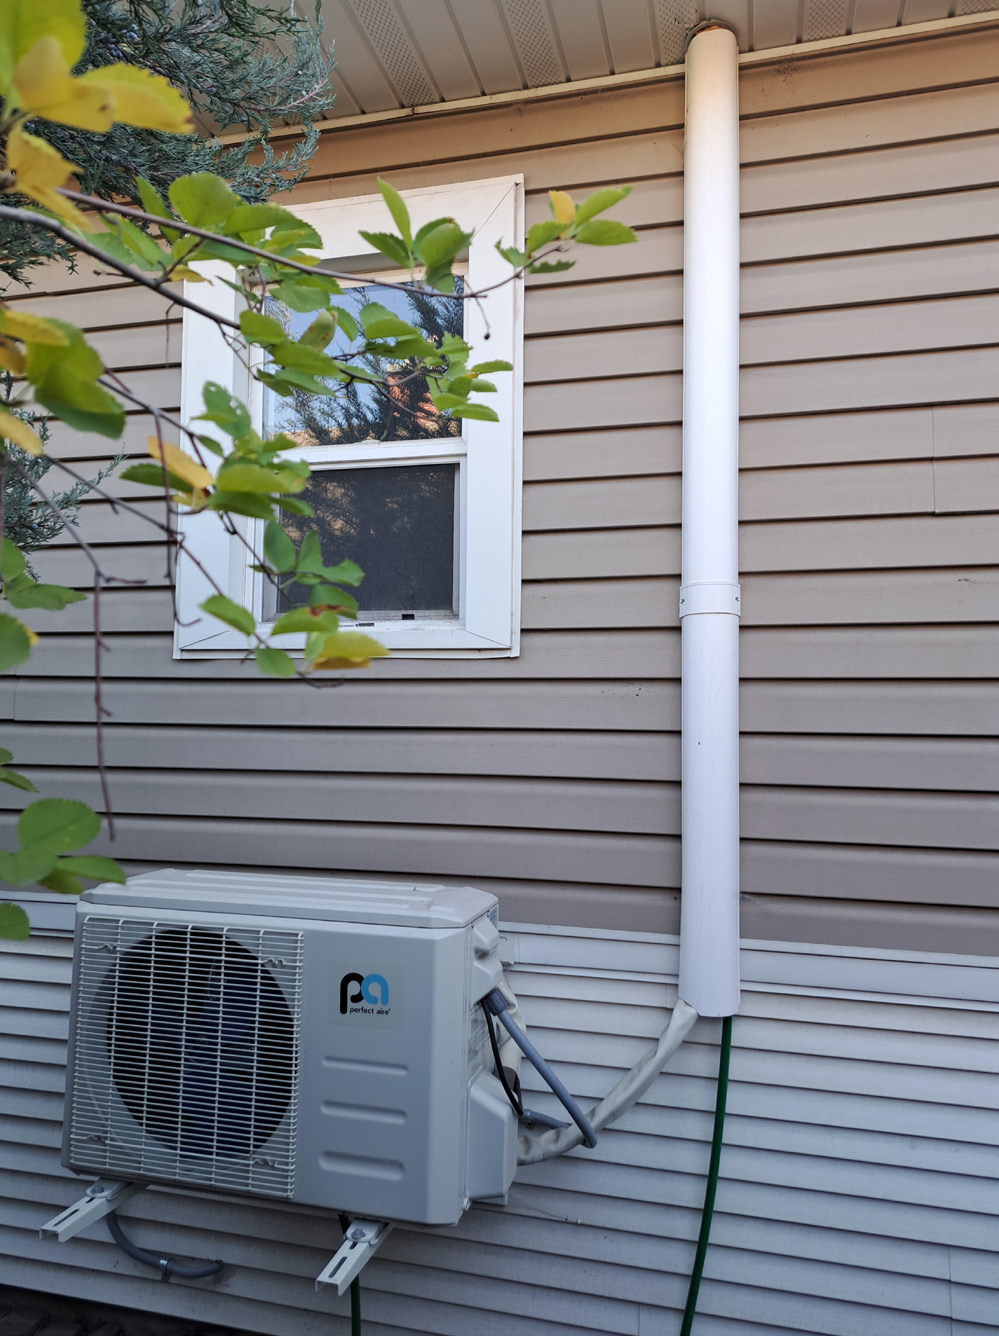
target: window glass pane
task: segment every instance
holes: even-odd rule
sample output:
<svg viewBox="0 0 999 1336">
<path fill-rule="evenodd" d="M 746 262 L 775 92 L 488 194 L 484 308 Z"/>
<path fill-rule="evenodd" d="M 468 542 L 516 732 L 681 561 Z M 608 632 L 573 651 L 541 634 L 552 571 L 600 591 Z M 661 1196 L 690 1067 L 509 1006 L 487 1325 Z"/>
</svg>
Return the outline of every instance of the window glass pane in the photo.
<svg viewBox="0 0 999 1336">
<path fill-rule="evenodd" d="M 387 366 L 372 358 L 354 358 L 353 364 L 380 373 L 387 372 L 392 382 L 388 388 L 357 382 L 339 388 L 336 397 L 313 395 L 301 390 L 288 399 L 264 388 L 264 426 L 268 435 L 281 431 L 307 447 L 366 442 L 435 439 L 461 436 L 461 422 L 433 410 L 426 377 L 414 375 L 414 361 L 409 358 Z M 334 303 L 356 314 L 366 302 L 377 302 L 415 327 L 431 342 L 438 345 L 445 334 L 463 336 L 464 302 L 458 297 L 431 296 L 418 289 L 403 291 L 376 283 L 347 289 Z M 266 310 L 285 325 L 292 337 L 298 337 L 314 319 L 315 313 L 295 313 L 269 298 Z M 339 327 L 326 353 L 342 359 L 352 345 Z M 455 278 L 456 292 L 463 291 L 461 277 Z"/>
<path fill-rule="evenodd" d="M 316 471 L 300 496 L 315 509 L 315 520 L 290 515 L 283 519 L 284 528 L 298 541 L 313 526 L 318 530 L 324 563 L 331 565 L 349 557 L 366 573 L 357 593 L 362 617 L 399 617 L 409 613 L 446 617 L 456 615 L 454 592 L 455 550 L 455 489 L 458 465 L 454 463 Z M 289 598 L 280 597 L 278 611 L 308 600 L 308 589 L 293 585 Z"/>
</svg>

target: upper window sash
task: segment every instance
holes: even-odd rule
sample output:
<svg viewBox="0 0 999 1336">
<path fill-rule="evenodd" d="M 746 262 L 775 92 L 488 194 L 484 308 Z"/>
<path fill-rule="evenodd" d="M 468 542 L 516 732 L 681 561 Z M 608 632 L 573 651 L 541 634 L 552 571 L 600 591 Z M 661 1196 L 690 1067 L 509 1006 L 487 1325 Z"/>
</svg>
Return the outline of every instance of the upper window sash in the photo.
<svg viewBox="0 0 999 1336">
<path fill-rule="evenodd" d="M 523 178 L 509 177 L 403 192 L 415 229 L 436 216 L 454 216 L 474 235 L 467 256 L 466 284 L 472 291 L 492 290 L 466 304 L 465 335 L 476 360 L 507 360 L 515 372 L 490 375 L 498 390 L 485 399 L 500 417 L 498 424 L 464 419 L 462 438 L 350 445 L 323 452 L 322 467 L 439 459 L 460 459 L 462 475 L 458 573 L 461 615 L 457 621 L 378 621 L 372 633 L 394 652 L 437 655 L 515 654 L 519 652 L 523 297 L 520 283 L 509 282 L 511 268 L 496 250 L 496 242 L 523 246 Z M 226 533 L 218 515 L 207 513 L 181 518 L 185 549 L 178 563 L 176 657 L 221 657 L 246 653 L 246 638 L 199 612 L 198 606 L 213 590 L 205 571 L 231 596 L 260 611 L 259 587 L 254 583 L 244 543 Z M 231 389 L 259 413 L 263 401 L 247 372 L 212 321 L 185 310 L 182 361 L 182 417 L 187 423 L 203 411 L 202 385 L 213 379 Z M 388 212 L 380 195 L 310 204 L 294 210 L 322 236 L 322 253 L 334 266 L 374 274 L 384 271 L 384 257 L 367 249 L 358 232 L 385 230 Z M 192 285 L 191 300 L 236 320 L 240 297 L 221 283 Z M 205 274 L 225 274 L 227 267 L 211 261 L 203 266 Z M 248 520 L 239 527 L 248 540 L 256 522 Z M 296 641 L 289 636 L 278 642 L 294 654 Z"/>
</svg>

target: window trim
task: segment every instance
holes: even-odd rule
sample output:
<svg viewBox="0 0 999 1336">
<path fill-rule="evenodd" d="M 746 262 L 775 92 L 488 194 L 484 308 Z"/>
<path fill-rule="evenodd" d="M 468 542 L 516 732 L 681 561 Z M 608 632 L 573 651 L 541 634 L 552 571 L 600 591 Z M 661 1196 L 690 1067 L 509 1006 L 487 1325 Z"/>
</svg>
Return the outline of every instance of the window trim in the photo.
<svg viewBox="0 0 999 1336">
<path fill-rule="evenodd" d="M 366 628 L 395 654 L 407 657 L 512 657 L 519 653 L 521 561 L 523 348 L 523 285 L 511 282 L 467 305 L 466 337 L 477 360 L 508 360 L 516 370 L 491 376 L 498 388 L 486 401 L 499 413 L 499 424 L 463 419 L 464 446 L 449 451 L 448 439 L 394 443 L 380 448 L 377 462 L 363 445 L 348 447 L 343 466 L 358 467 L 366 454 L 371 465 L 459 457 L 464 507 L 459 529 L 461 614 L 457 620 L 383 621 Z M 174 658 L 225 658 L 246 655 L 247 638 L 200 613 L 198 605 L 212 590 L 199 564 L 234 598 L 243 603 L 259 598 L 242 542 L 226 533 L 219 516 L 208 513 L 180 517 L 184 544 L 178 560 Z M 416 228 L 432 217 L 454 215 L 474 235 L 468 251 L 468 283 L 478 291 L 510 277 L 510 267 L 495 250 L 496 241 L 523 246 L 523 177 L 519 175 L 402 191 Z M 206 380 L 217 380 L 259 410 L 261 397 L 250 392 L 254 383 L 211 321 L 185 309 L 182 348 L 181 416 L 187 423 L 202 410 L 201 388 Z M 387 210 L 380 194 L 291 207 L 323 236 L 323 253 L 337 265 L 384 273 L 385 257 L 367 249 L 358 232 L 385 230 Z M 238 316 L 238 295 L 220 283 L 191 285 L 190 298 L 233 320 Z M 285 637 L 278 643 L 293 654 L 300 651 L 305 637 Z M 201 266 L 208 277 L 226 273 L 226 266 L 213 261 Z M 246 537 L 256 521 L 247 520 L 239 528 Z"/>
</svg>

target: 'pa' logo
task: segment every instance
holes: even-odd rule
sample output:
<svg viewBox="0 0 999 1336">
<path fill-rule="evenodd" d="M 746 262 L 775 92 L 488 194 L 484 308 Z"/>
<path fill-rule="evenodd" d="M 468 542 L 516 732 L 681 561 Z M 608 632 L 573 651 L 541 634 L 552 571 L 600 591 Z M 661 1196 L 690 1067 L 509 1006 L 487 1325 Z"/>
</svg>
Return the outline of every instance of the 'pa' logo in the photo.
<svg viewBox="0 0 999 1336">
<path fill-rule="evenodd" d="M 347 1014 L 349 1004 L 356 1006 L 366 1004 L 372 1008 L 387 1008 L 389 1004 L 389 985 L 384 976 L 374 973 L 363 976 L 356 973 L 349 973 L 343 976 L 340 985 L 340 1014 Z M 358 992 L 350 993 L 352 985 L 358 985 Z"/>
</svg>

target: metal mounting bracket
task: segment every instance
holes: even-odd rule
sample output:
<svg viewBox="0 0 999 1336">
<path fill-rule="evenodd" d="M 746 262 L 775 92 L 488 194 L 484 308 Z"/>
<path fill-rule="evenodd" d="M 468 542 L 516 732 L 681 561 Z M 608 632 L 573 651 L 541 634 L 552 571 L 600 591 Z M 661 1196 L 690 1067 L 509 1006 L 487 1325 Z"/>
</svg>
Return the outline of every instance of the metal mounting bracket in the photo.
<svg viewBox="0 0 999 1336">
<path fill-rule="evenodd" d="M 338 1294 L 342 1296 L 350 1284 L 387 1238 L 393 1227 L 390 1222 L 361 1219 L 352 1219 L 347 1227 L 342 1245 L 315 1281 L 317 1290 L 326 1285 L 335 1285 Z"/>
<path fill-rule="evenodd" d="M 100 1179 L 90 1186 L 82 1198 L 40 1228 L 39 1235 L 43 1238 L 54 1236 L 61 1242 L 66 1241 L 119 1207 L 144 1188 L 144 1184 Z"/>
</svg>

